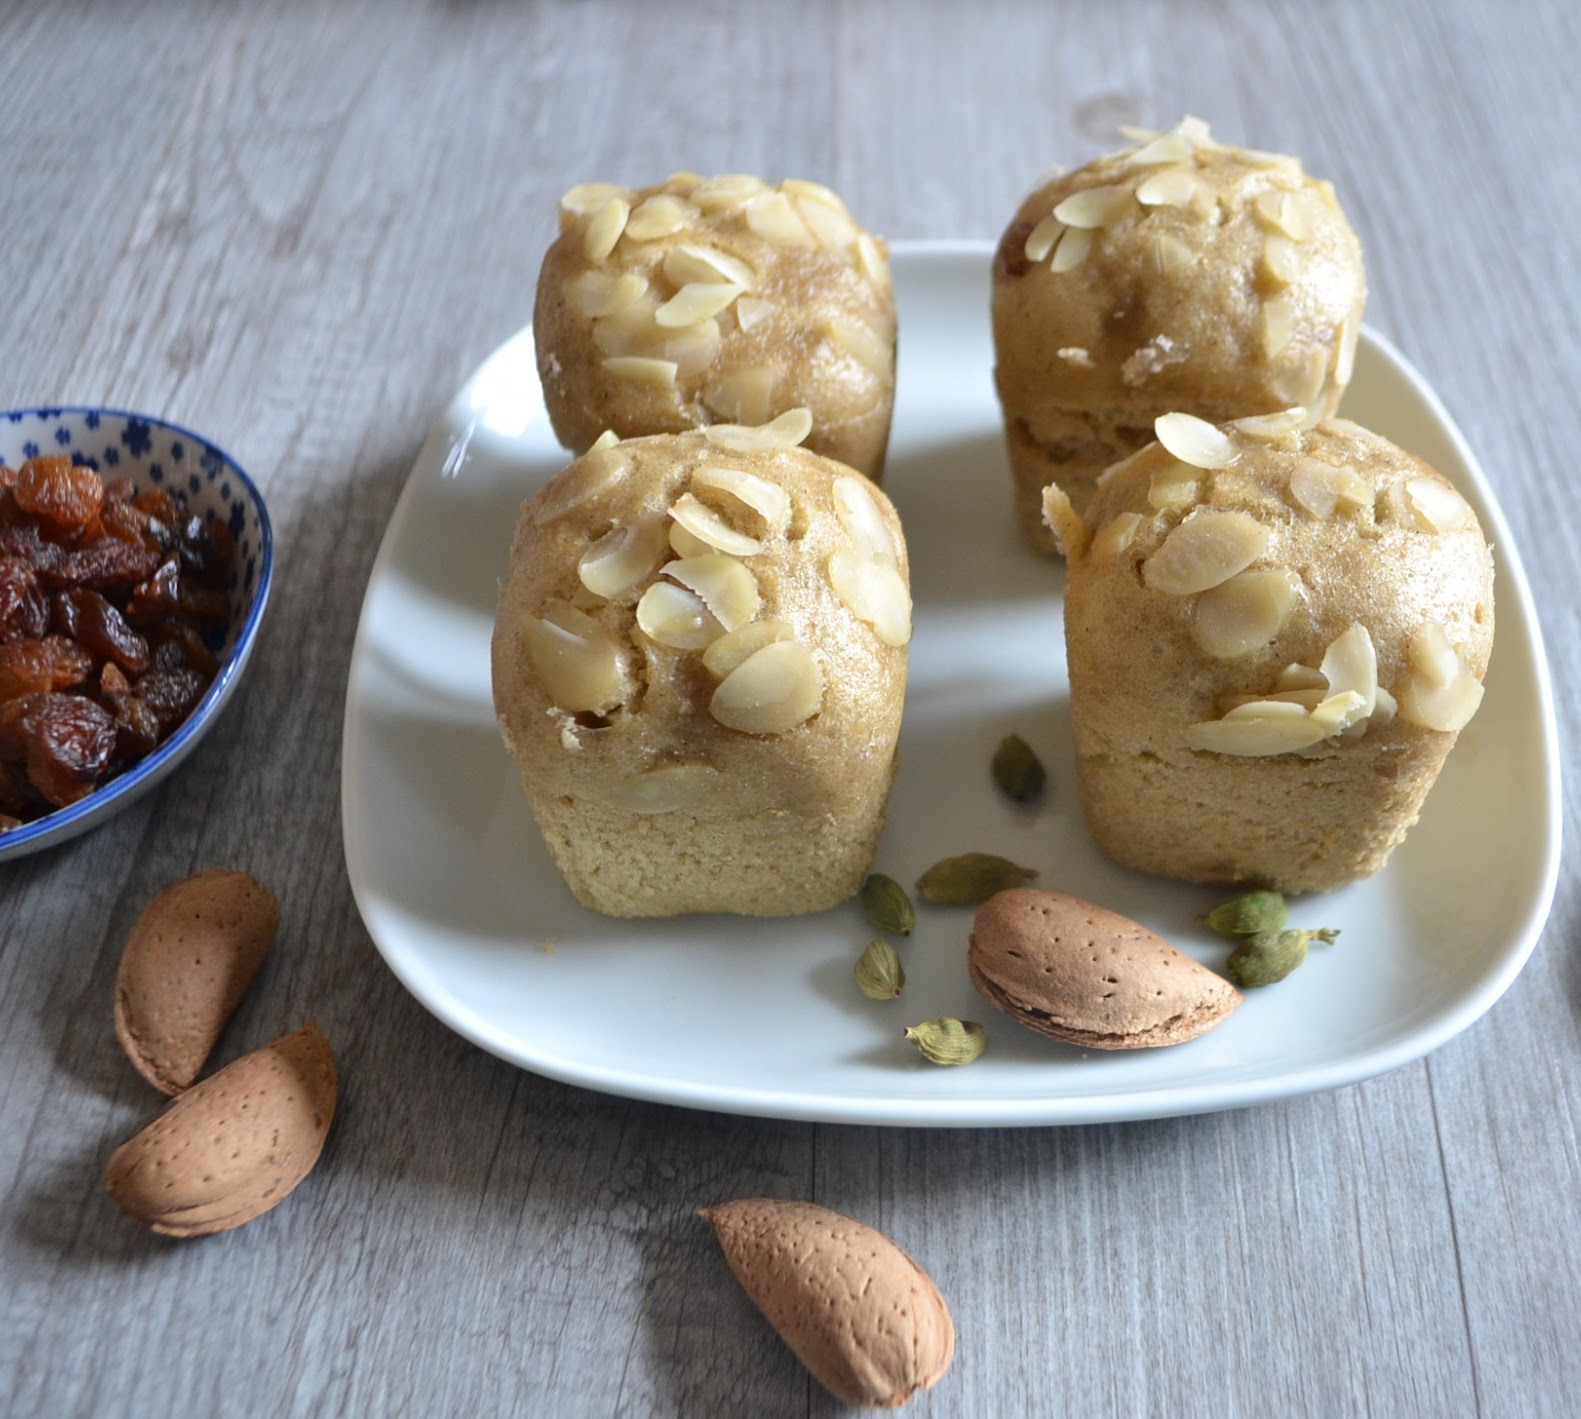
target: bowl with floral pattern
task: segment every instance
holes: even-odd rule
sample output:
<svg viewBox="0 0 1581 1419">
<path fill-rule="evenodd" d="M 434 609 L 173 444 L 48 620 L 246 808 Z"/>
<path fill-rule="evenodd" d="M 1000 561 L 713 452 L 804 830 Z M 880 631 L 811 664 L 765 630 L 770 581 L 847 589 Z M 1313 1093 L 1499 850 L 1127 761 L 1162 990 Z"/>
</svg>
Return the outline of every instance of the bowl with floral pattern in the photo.
<svg viewBox="0 0 1581 1419">
<path fill-rule="evenodd" d="M 211 529 L 222 523 L 231 546 L 228 567 L 211 588 L 228 599 L 228 615 L 211 626 L 203 640 L 215 667 L 212 680 L 178 725 L 156 747 L 76 801 L 0 830 L 0 862 L 38 852 L 97 826 L 162 782 L 191 752 L 212 727 L 237 688 L 249 660 L 268 599 L 272 570 L 272 530 L 262 493 L 239 463 L 208 438 L 167 420 L 128 411 L 86 406 L 53 406 L 0 411 L 0 465 L 14 471 L 47 454 L 68 457 L 72 464 L 96 470 L 107 484 L 125 480 L 138 495 L 165 491 L 188 519 L 198 517 Z M 11 615 L 6 587 L 0 584 L 0 644 L 28 634 Z M 59 630 L 58 591 L 39 582 L 41 594 L 51 598 L 51 616 Z M 7 528 L 0 525 L 0 561 L 7 557 Z M 26 764 L 12 764 L 14 776 L 26 771 Z M 15 757 L 15 746 L 0 746 Z"/>
</svg>

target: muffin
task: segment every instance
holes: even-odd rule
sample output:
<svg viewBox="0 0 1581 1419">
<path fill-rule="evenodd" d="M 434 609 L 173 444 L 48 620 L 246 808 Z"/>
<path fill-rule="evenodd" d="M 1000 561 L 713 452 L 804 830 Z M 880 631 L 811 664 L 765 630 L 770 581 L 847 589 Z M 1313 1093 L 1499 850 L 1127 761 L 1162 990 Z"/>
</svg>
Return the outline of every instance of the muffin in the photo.
<svg viewBox="0 0 1581 1419">
<path fill-rule="evenodd" d="M 555 433 L 566 447 L 580 454 L 606 428 L 622 438 L 683 431 L 723 421 L 759 426 L 794 407 L 806 407 L 814 417 L 807 448 L 845 463 L 877 481 L 882 472 L 894 398 L 895 310 L 885 243 L 857 226 L 838 195 L 818 183 L 787 179 L 776 188 L 745 174 L 704 179 L 684 172 L 657 186 L 635 190 L 598 183 L 578 185 L 561 200 L 561 235 L 549 249 L 540 272 L 534 326 L 539 373 Z"/>
<path fill-rule="evenodd" d="M 615 917 L 720 912 L 773 917 L 827 909 L 854 894 L 868 871 L 885 816 L 905 687 L 911 615 L 906 550 L 899 520 L 885 495 L 847 467 L 797 446 L 812 424 L 807 411 L 794 409 L 762 428 L 729 425 L 621 442 L 609 435 L 549 482 L 522 510 L 492 641 L 494 697 L 503 736 L 556 864 L 581 903 Z"/>
<path fill-rule="evenodd" d="M 1051 553 L 1054 545 L 1040 519 L 1041 491 L 1057 483 L 1081 511 L 1102 469 L 1151 441 L 1153 419 L 1168 411 L 1187 411 L 1213 422 L 1300 405 L 1320 417 L 1334 413 L 1351 373 L 1366 292 L 1360 247 L 1328 183 L 1305 176 L 1298 159 L 1213 143 L 1202 121 L 1187 118 L 1175 129 L 1044 183 L 1024 201 L 1000 241 L 992 271 L 992 304 L 997 386 L 1003 409 L 1019 522 L 1034 548 Z"/>
<path fill-rule="evenodd" d="M 1070 561 L 1065 617 L 1073 721 L 1082 801 L 1091 832 L 1105 853 L 1132 868 L 1198 882 L 1258 884 L 1293 892 L 1331 889 L 1378 871 L 1411 827 L 1458 734 L 1481 702 L 1494 628 L 1492 555 L 1473 512 L 1457 491 L 1424 462 L 1350 421 L 1328 418 L 1309 428 L 1301 410 L 1214 426 L 1178 411 L 1158 419 L 1159 439 L 1102 476 L 1084 521 L 1057 487 L 1049 490 L 1047 511 Z"/>
</svg>

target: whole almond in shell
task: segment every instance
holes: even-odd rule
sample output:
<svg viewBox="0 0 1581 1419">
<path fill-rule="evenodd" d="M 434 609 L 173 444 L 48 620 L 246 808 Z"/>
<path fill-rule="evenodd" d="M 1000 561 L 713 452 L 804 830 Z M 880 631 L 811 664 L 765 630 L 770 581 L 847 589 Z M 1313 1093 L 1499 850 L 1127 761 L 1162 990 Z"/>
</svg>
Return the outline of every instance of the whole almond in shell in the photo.
<svg viewBox="0 0 1581 1419">
<path fill-rule="evenodd" d="M 123 954 L 116 982 L 114 1017 L 115 1033 L 133 1066 L 150 1084 L 167 1094 L 179 1094 L 196 1078 L 271 947 L 279 921 L 280 907 L 271 889 L 244 872 L 213 869 L 175 885 L 154 900 L 135 924 Z"/>
<path fill-rule="evenodd" d="M 158 1233 L 178 1237 L 202 1236 L 240 1226 L 273 1208 L 302 1182 L 319 1158 L 336 1107 L 336 1070 L 330 1047 L 315 1024 L 311 1024 L 231 1064 L 179 1096 L 162 1115 L 116 1149 L 107 1168 L 107 1191 L 119 1207 L 136 1221 Z"/>
<path fill-rule="evenodd" d="M 1078 898 L 1054 891 L 1022 888 L 1000 892 L 978 910 L 971 933 L 968 967 L 973 983 L 987 999 L 1018 1022 L 1051 1038 L 1087 1048 L 1132 1049 L 1181 1044 L 1221 1024 L 1243 999 L 1234 987 L 1131 919 Z"/>
<path fill-rule="evenodd" d="M 730 1266 L 746 1292 L 810 1372 L 836 1397 L 855 1406 L 895 1407 L 937 1382 L 952 1361 L 955 1340 L 953 1323 L 945 1301 L 928 1275 L 887 1236 L 860 1222 L 814 1204 L 760 1198 L 738 1200 L 701 1211 L 714 1228 Z"/>
</svg>

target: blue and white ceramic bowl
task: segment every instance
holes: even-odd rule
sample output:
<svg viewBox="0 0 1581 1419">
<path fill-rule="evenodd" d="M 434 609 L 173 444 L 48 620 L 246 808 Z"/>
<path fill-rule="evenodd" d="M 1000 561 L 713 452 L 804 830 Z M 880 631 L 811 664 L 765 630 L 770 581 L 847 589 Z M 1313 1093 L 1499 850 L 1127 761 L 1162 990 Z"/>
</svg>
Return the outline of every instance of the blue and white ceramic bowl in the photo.
<svg viewBox="0 0 1581 1419">
<path fill-rule="evenodd" d="M 236 562 L 229 588 L 233 611 L 221 651 L 222 665 L 207 692 L 183 724 L 156 751 L 79 802 L 0 835 L 0 862 L 27 855 L 87 831 L 131 804 L 174 770 L 210 729 L 235 690 L 248 661 L 269 594 L 272 568 L 272 531 L 262 495 L 241 466 L 222 449 L 181 426 L 145 415 L 92 407 L 58 407 L 0 411 L 0 462 L 14 468 L 38 454 L 63 453 L 99 471 L 109 481 L 130 476 L 138 489 L 163 488 L 182 495 L 190 511 L 226 520 L 236 540 Z"/>
</svg>

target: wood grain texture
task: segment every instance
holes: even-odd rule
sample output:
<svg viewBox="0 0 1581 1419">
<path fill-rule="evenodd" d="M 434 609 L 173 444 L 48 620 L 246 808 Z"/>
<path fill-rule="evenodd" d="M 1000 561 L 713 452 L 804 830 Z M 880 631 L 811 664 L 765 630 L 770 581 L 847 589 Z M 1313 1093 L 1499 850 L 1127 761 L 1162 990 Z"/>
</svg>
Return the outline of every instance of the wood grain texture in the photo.
<svg viewBox="0 0 1581 1419">
<path fill-rule="evenodd" d="M 894 237 L 992 235 L 1038 171 L 1111 145 L 1115 123 L 1202 113 L 1226 136 L 1298 152 L 1337 182 L 1367 246 L 1373 321 L 1412 353 L 1484 456 L 1536 578 L 1567 740 L 1581 728 L 1581 606 L 1573 592 L 1575 389 L 1581 382 L 1581 185 L 1575 153 L 1581 8 L 1552 3 L 1120 3 L 438 4 L 289 0 L 239 5 L 0 2 L 0 406 L 75 399 L 145 407 L 198 426 L 235 451 L 266 485 L 279 538 L 276 596 L 249 679 L 217 732 L 164 789 L 92 836 L 0 870 L 0 1409 L 19 1414 L 777 1415 L 833 1412 L 729 1279 L 696 1206 L 748 1193 L 813 1199 L 881 1226 L 929 1266 L 952 1305 L 961 1338 L 955 1370 L 912 1410 L 924 1414 L 1511 1415 L 1572 1413 L 1581 1386 L 1578 1108 L 1581 1104 L 1581 880 L 1567 869 L 1544 946 L 1485 1021 L 1423 1063 L 1341 1093 L 1228 1115 L 1125 1126 L 939 1134 L 743 1121 L 606 1099 L 518 1073 L 430 1021 L 380 964 L 351 904 L 339 854 L 338 745 L 344 677 L 361 592 L 380 534 L 429 420 L 473 363 L 525 320 L 560 190 L 589 175 L 641 182 L 678 167 L 815 175 L 844 190 L 860 217 Z M 285 908 L 278 947 L 220 1048 L 227 1059 L 317 1017 L 343 1066 L 343 1107 L 322 1167 L 286 1206 L 224 1239 L 174 1246 L 128 1227 L 99 1187 L 107 1154 L 158 1107 L 118 1054 L 108 1020 L 118 948 L 141 908 L 171 880 L 215 864 L 243 867 L 273 885 Z"/>
</svg>

